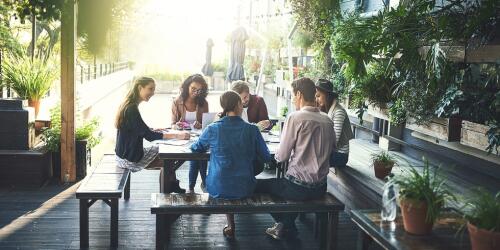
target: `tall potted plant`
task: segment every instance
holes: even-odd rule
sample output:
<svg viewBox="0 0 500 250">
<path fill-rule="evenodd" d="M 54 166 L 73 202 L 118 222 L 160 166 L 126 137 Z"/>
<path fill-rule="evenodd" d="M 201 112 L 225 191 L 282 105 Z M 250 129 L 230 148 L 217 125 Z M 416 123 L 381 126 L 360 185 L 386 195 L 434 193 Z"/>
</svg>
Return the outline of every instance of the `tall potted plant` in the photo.
<svg viewBox="0 0 500 250">
<path fill-rule="evenodd" d="M 443 206 L 446 198 L 453 198 L 453 196 L 447 189 L 444 180 L 437 174 L 438 169 L 431 170 L 428 159 L 423 158 L 424 164 L 421 171 L 412 165 L 408 173 L 394 177 L 391 181 L 399 186 L 399 198 L 405 231 L 411 234 L 422 235 L 428 234 L 432 229 L 434 222 L 438 217 Z"/>
<path fill-rule="evenodd" d="M 489 250 L 500 249 L 500 191 L 494 195 L 486 190 L 480 188 L 475 190 L 462 209 L 467 222 L 467 226 L 472 247 L 473 250 Z"/>
<path fill-rule="evenodd" d="M 57 76 L 57 71 L 50 65 L 37 58 L 32 59 L 24 55 L 18 57 L 10 56 L 4 66 L 4 85 L 9 85 L 22 99 L 28 99 L 29 106 L 34 108 L 35 112 L 35 116 L 38 114 L 40 101 L 50 89 L 53 82 Z"/>
</svg>

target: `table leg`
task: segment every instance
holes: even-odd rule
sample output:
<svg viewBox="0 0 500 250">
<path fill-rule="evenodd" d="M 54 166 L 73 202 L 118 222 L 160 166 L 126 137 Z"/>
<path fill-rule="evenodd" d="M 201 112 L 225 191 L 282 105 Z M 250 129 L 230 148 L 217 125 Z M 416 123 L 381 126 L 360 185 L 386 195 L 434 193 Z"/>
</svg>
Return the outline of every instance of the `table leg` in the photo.
<svg viewBox="0 0 500 250">
<path fill-rule="evenodd" d="M 367 250 L 369 247 L 372 241 L 373 241 L 371 237 L 362 230 L 361 229 L 357 229 L 359 230 L 358 232 L 357 249 L 360 250 Z"/>
<path fill-rule="evenodd" d="M 179 186 L 179 182 L 176 178 L 176 176 L 175 171 L 185 162 L 182 160 L 164 160 L 163 168 L 162 169 L 160 175 L 160 192 L 163 193 L 170 193 L 174 192 L 179 193 L 184 193 L 185 191 L 186 190 L 180 188 Z"/>
<path fill-rule="evenodd" d="M 327 243 L 329 235 L 328 234 L 328 226 L 327 221 L 328 223 L 328 217 L 327 213 L 317 213 L 319 220 L 319 229 L 320 245 L 320 249 L 327 249 L 328 241 Z"/>
</svg>

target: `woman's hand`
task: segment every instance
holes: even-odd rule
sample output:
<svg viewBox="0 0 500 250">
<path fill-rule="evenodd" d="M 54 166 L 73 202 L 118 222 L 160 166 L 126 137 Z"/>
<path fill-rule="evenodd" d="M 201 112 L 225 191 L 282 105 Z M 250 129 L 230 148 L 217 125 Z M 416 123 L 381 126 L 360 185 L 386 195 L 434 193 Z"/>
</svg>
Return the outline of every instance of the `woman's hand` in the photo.
<svg viewBox="0 0 500 250">
<path fill-rule="evenodd" d="M 197 129 L 201 129 L 202 128 L 202 124 L 197 121 L 195 121 L 193 125 L 194 128 Z"/>
<path fill-rule="evenodd" d="M 186 131 L 182 131 L 182 132 L 177 133 L 175 138 L 181 140 L 189 140 L 190 138 L 190 133 Z"/>
<path fill-rule="evenodd" d="M 263 120 L 259 122 L 258 121 L 257 126 L 261 129 L 259 130 L 263 130 L 269 127 L 270 127 L 271 123 L 269 120 Z"/>
<path fill-rule="evenodd" d="M 179 122 L 175 123 L 172 127 L 174 128 L 172 129 L 181 130 L 183 129 L 183 122 Z"/>
<path fill-rule="evenodd" d="M 189 132 L 185 131 L 176 131 L 172 132 L 168 132 L 163 134 L 163 139 L 173 139 L 186 140 L 190 139 L 190 135 Z"/>
</svg>

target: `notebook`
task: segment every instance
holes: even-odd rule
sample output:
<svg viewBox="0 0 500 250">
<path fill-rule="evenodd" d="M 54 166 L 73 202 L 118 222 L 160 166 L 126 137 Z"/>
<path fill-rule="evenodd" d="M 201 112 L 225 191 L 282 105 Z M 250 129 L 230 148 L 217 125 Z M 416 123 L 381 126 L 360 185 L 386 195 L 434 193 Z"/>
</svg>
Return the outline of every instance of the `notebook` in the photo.
<svg viewBox="0 0 500 250">
<path fill-rule="evenodd" d="M 214 121 L 215 117 L 218 114 L 215 112 L 210 112 L 206 113 L 203 113 L 202 116 L 202 130 L 203 130 L 210 124 Z"/>
</svg>

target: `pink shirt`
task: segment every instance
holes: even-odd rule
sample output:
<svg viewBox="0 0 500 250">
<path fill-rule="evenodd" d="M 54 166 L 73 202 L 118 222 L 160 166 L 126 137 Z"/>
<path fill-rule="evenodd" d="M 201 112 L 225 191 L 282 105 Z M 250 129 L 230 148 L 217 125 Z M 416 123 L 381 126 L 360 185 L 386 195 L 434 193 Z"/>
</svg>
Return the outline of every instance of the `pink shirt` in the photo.
<svg viewBox="0 0 500 250">
<path fill-rule="evenodd" d="M 286 119 L 281 136 L 281 142 L 275 157 L 278 162 L 289 161 L 287 174 L 292 176 L 301 181 L 308 183 L 317 183 L 325 181 L 329 171 L 329 158 L 331 153 L 335 150 L 336 144 L 334 125 L 331 119 L 320 111 L 317 107 L 305 106 L 299 111 L 294 112 Z"/>
</svg>

